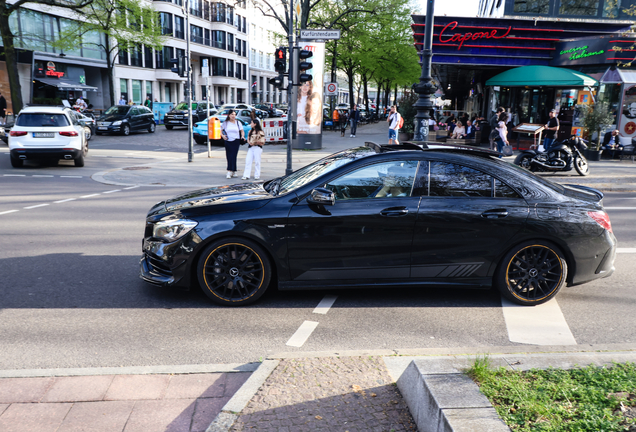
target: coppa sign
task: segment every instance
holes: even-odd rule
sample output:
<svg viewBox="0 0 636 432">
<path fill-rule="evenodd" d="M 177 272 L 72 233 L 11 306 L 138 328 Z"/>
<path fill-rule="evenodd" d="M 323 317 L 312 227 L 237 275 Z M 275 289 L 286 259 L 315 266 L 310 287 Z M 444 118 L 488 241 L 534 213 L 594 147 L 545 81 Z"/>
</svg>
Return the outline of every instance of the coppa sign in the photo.
<svg viewBox="0 0 636 432">
<path fill-rule="evenodd" d="M 459 23 L 456 20 L 446 25 L 439 34 L 439 41 L 442 43 L 459 42 L 458 50 L 462 48 L 463 43 L 470 40 L 489 39 L 501 39 L 507 36 L 511 30 L 511 26 L 508 27 L 507 31 L 503 34 L 497 35 L 498 29 L 490 29 L 489 31 L 479 32 L 468 32 L 463 34 L 459 33 L 453 34 L 450 38 L 442 39 L 442 38 L 447 30 L 453 31 Z"/>
</svg>

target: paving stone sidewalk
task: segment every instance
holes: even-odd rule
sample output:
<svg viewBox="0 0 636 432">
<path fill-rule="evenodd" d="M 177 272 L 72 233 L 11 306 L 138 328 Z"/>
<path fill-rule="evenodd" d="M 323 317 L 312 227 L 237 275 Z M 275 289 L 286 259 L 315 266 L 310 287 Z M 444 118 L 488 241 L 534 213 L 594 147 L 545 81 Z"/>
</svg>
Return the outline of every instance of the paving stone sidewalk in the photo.
<svg viewBox="0 0 636 432">
<path fill-rule="evenodd" d="M 389 375 L 381 357 L 375 356 L 357 357 L 328 357 L 283 359 L 244 409 L 230 430 L 236 432 L 248 431 L 269 432 L 300 432 L 305 431 L 362 432 L 417 431 L 416 426 L 405 402 Z"/>
</svg>

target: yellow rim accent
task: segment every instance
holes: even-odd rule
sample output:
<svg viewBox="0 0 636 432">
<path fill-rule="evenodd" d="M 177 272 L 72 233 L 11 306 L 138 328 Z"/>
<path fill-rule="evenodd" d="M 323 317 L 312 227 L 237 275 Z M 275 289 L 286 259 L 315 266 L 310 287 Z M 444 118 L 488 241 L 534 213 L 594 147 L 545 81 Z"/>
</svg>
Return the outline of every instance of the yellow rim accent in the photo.
<svg viewBox="0 0 636 432">
<path fill-rule="evenodd" d="M 518 250 L 512 258 L 516 257 L 520 252 L 528 248 L 535 247 L 542 247 L 547 249 L 551 252 L 556 256 L 559 263 L 561 275 L 559 281 L 556 286 L 560 286 L 564 277 L 563 272 L 563 268 L 561 260 L 556 252 L 550 248 L 544 245 L 540 245 L 530 245 Z M 530 300 L 524 298 L 517 295 L 510 285 L 508 276 L 510 267 L 512 259 L 508 263 L 506 270 L 506 284 L 510 293 L 517 298 L 523 301 L 529 302 Z M 555 291 L 553 290 L 543 297 L 533 300 L 534 302 L 542 300 L 551 295 Z"/>
<path fill-rule="evenodd" d="M 210 289 L 210 288 L 204 271 L 203 276 L 206 287 L 210 292 L 218 298 L 224 301 L 232 301 L 230 302 L 244 301 L 252 297 L 262 286 L 264 279 L 265 272 L 264 271 L 264 266 L 259 254 L 257 253 L 251 248 L 243 244 L 237 243 L 230 243 L 221 245 L 216 248 L 210 253 L 208 255 L 204 263 L 204 268 L 207 267 L 207 263 L 210 257 L 219 249 L 225 247 L 234 245 L 241 246 L 248 249 L 253 252 L 258 259 L 260 263 L 263 270 L 263 276 L 261 279 L 260 284 L 253 294 L 245 299 L 239 300 L 228 300 L 221 297 L 217 295 L 214 291 Z"/>
</svg>

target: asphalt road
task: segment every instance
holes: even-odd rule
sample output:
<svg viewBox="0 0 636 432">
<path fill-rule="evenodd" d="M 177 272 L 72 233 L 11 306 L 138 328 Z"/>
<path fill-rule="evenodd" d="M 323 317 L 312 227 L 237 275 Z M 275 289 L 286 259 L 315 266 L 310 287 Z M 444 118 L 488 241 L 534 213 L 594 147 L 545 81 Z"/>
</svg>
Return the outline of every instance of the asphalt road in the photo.
<svg viewBox="0 0 636 432">
<path fill-rule="evenodd" d="M 514 346 L 513 333 L 499 295 L 493 291 L 423 289 L 292 292 L 269 291 L 255 306 L 240 308 L 222 308 L 211 303 L 199 290 L 184 292 L 158 288 L 144 283 L 137 277 L 145 214 L 152 204 L 184 189 L 159 187 L 115 187 L 94 182 L 89 176 L 96 172 L 166 158 L 185 151 L 185 131 L 159 131 L 155 134 L 139 134 L 126 138 L 105 136 L 93 138 L 86 166 L 80 169 L 65 161 L 56 166 L 29 165 L 20 171 L 10 168 L 7 146 L 0 144 L 0 231 L 1 235 L 0 262 L 0 369 L 14 369 L 226 363 L 249 362 L 281 352 L 292 352 Z M 620 253 L 616 261 L 617 272 L 610 278 L 563 290 L 557 297 L 559 311 L 576 344 L 620 344 L 636 342 L 633 330 L 636 326 L 633 253 Z M 636 194 L 609 193 L 605 200 L 621 248 L 636 248 L 636 230 L 632 229 L 636 208 Z M 321 301 L 331 295 L 337 296 L 332 306 L 315 311 Z M 529 322 L 538 325 L 545 319 L 538 315 Z"/>
</svg>

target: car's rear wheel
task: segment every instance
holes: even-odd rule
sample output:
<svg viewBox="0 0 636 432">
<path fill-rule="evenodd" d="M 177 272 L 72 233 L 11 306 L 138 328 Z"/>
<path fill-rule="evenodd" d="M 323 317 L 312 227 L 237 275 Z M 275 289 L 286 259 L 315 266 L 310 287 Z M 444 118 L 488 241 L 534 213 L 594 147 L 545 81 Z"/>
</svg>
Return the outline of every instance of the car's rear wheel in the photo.
<svg viewBox="0 0 636 432">
<path fill-rule="evenodd" d="M 149 126 L 148 131 L 150 133 L 154 133 L 156 129 L 156 126 L 154 122 L 151 122 Z"/>
<path fill-rule="evenodd" d="M 12 167 L 17 168 L 19 168 L 23 166 L 23 160 L 21 159 L 16 158 L 12 156 L 11 155 L 10 159 Z"/>
<path fill-rule="evenodd" d="M 124 136 L 128 136 L 130 133 L 130 126 L 126 124 L 125 124 L 121 127 L 121 131 Z"/>
<path fill-rule="evenodd" d="M 567 263 L 561 251 L 554 245 L 548 242 L 540 241 L 529 241 L 516 246 L 507 253 L 502 260 L 495 276 L 495 284 L 503 296 L 512 302 L 522 305 L 537 305 L 546 302 L 555 296 L 564 285 L 567 277 Z"/>
<path fill-rule="evenodd" d="M 167 125 L 165 126 L 167 130 L 172 130 L 173 128 L 173 126 L 171 125 Z"/>
<path fill-rule="evenodd" d="M 248 240 L 240 238 L 227 238 L 215 242 L 206 248 L 198 260 L 197 271 L 198 279 L 203 290 L 210 299 L 218 304 L 230 306 L 240 306 L 252 303 L 261 297 L 268 287 L 271 276 L 271 266 L 268 258 L 263 249 L 256 244 Z"/>
</svg>

